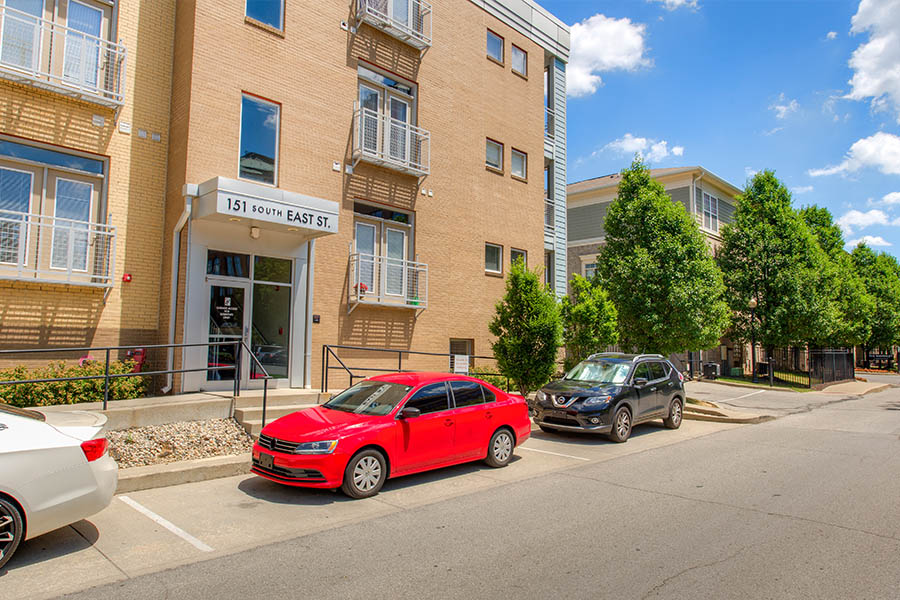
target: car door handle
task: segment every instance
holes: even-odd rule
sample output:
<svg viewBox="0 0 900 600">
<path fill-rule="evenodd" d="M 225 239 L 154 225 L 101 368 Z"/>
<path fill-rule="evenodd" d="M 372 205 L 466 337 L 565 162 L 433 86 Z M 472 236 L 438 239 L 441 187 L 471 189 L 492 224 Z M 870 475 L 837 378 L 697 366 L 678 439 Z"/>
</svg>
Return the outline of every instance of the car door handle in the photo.
<svg viewBox="0 0 900 600">
<path fill-rule="evenodd" d="M 493 416 L 492 412 L 488 411 L 485 414 L 485 416 L 487 419 L 491 419 Z"/>
<path fill-rule="evenodd" d="M 453 426 L 454 422 L 452 419 L 447 418 L 446 420 L 445 418 L 444 425 L 447 427 Z"/>
</svg>

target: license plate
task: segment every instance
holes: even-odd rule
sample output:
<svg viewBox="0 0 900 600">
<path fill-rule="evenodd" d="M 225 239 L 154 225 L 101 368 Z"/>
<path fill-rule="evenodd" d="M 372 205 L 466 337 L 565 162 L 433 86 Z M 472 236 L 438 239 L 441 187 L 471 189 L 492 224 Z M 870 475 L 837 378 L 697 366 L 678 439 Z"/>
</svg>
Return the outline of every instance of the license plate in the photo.
<svg viewBox="0 0 900 600">
<path fill-rule="evenodd" d="M 273 455 L 267 454 L 260 451 L 259 459 L 260 467 L 268 469 L 272 469 L 274 465 L 274 459 Z"/>
</svg>

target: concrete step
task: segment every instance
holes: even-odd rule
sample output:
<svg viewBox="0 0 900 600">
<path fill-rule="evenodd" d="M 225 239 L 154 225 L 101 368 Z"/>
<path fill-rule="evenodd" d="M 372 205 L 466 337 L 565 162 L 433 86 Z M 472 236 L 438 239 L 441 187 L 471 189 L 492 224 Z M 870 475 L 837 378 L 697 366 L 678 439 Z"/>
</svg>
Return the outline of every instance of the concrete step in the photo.
<svg viewBox="0 0 900 600">
<path fill-rule="evenodd" d="M 297 411 L 316 406 L 316 404 L 289 404 L 272 406 L 267 403 L 266 418 L 268 422 Z M 235 409 L 234 417 L 238 422 L 242 423 L 253 420 L 260 420 L 262 417 L 262 407 L 258 405 L 253 407 Z"/>
<path fill-rule="evenodd" d="M 312 405 L 319 404 L 319 394 L 316 392 L 296 392 L 288 394 L 267 394 L 267 407 L 299 405 Z M 249 394 L 243 391 L 240 396 L 234 398 L 234 405 L 235 409 L 245 409 L 262 407 L 262 394 Z M 323 402 L 327 400 L 328 396 L 324 396 Z"/>
</svg>

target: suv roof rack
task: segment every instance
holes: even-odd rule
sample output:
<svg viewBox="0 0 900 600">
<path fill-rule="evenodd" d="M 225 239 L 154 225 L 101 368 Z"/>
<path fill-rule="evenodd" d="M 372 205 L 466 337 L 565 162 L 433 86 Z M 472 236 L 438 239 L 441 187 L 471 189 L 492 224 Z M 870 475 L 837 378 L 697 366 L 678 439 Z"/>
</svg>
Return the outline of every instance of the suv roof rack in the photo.
<svg viewBox="0 0 900 600">
<path fill-rule="evenodd" d="M 652 358 L 666 358 L 661 355 L 662 354 L 654 353 L 647 353 L 643 354 L 639 354 L 635 356 L 635 359 Z"/>
</svg>

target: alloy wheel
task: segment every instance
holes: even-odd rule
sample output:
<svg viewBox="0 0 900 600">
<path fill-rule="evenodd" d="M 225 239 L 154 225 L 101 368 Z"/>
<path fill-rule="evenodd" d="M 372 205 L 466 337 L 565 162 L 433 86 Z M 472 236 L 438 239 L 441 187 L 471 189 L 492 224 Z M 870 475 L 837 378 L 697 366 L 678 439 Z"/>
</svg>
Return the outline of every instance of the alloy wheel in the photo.
<svg viewBox="0 0 900 600">
<path fill-rule="evenodd" d="M 512 451 L 512 440 L 510 436 L 507 432 L 503 431 L 495 437 L 492 451 L 495 459 L 499 462 L 504 462 L 509 458 Z"/>
<path fill-rule="evenodd" d="M 673 404 L 672 408 L 672 412 L 671 419 L 676 428 L 679 425 L 682 419 L 682 408 L 680 403 L 676 400 Z"/>
<path fill-rule="evenodd" d="M 372 456 L 364 456 L 358 462 L 354 468 L 353 473 L 353 482 L 358 489 L 364 492 L 371 491 L 379 482 L 382 476 L 382 467 L 378 460 Z"/>
<path fill-rule="evenodd" d="M 0 565 L 4 562 L 4 558 L 13 550 L 17 544 L 17 538 L 19 533 L 17 529 L 17 520 L 14 515 L 10 514 L 4 505 L 0 502 Z"/>
<path fill-rule="evenodd" d="M 621 410 L 618 415 L 616 422 L 616 426 L 617 432 L 620 438 L 624 438 L 628 435 L 630 428 L 630 418 L 629 413 L 625 410 Z"/>
</svg>

